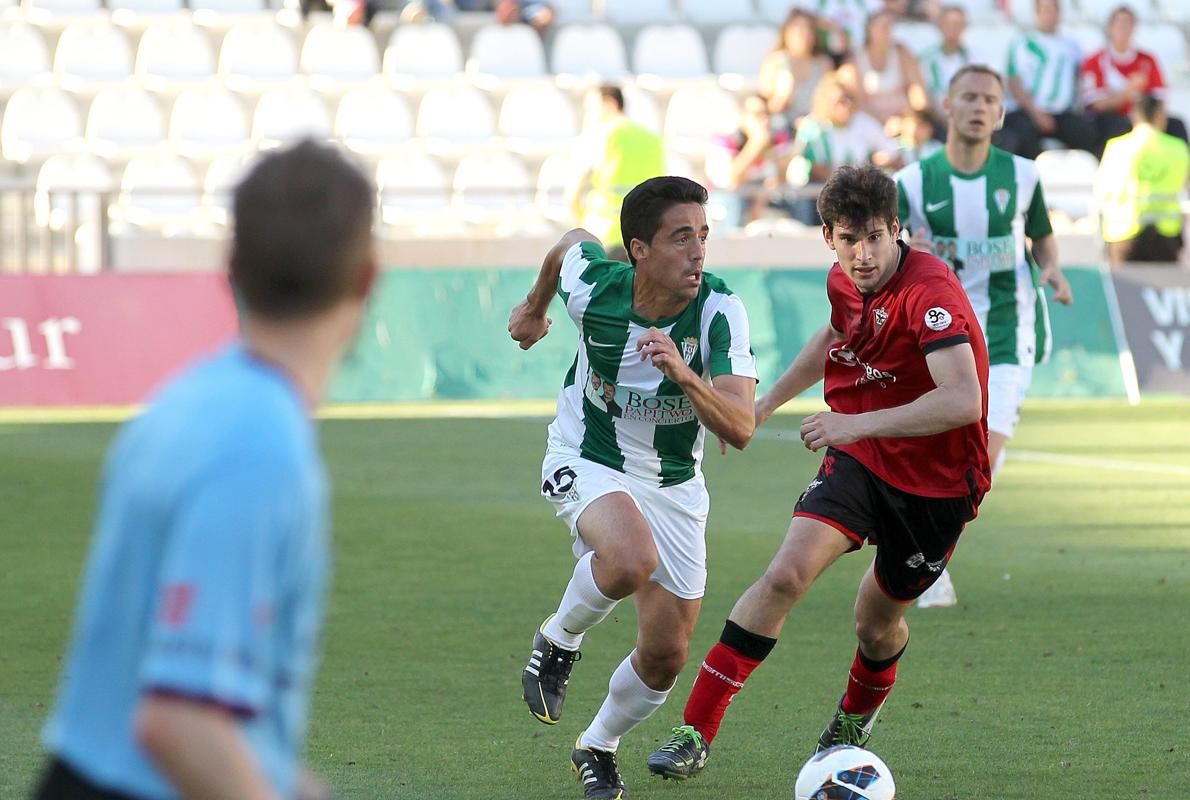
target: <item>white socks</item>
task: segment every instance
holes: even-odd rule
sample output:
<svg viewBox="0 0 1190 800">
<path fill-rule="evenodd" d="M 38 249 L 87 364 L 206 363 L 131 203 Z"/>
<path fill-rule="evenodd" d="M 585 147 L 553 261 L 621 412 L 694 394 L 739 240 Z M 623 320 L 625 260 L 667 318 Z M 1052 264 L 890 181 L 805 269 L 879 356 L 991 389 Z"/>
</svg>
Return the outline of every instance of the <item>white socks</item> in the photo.
<svg viewBox="0 0 1190 800">
<path fill-rule="evenodd" d="M 585 632 L 606 618 L 618 602 L 606 597 L 599 589 L 594 579 L 591 565 L 595 552 L 587 552 L 578 562 L 555 615 L 544 624 L 543 632 L 546 638 L 563 648 L 570 650 L 579 650 Z"/>
<path fill-rule="evenodd" d="M 609 682 L 609 694 L 594 719 L 580 738 L 579 746 L 611 752 L 615 752 L 621 737 L 650 716 L 665 702 L 670 690 L 658 691 L 651 689 L 640 678 L 631 664 L 631 652 L 615 670 Z"/>
</svg>

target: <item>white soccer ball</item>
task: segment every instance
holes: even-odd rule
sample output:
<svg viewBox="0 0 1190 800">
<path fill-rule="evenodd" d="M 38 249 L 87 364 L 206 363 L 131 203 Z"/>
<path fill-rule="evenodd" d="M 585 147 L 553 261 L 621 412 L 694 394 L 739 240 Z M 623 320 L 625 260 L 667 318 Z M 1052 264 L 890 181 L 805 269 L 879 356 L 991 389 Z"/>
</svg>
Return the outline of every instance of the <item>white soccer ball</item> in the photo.
<svg viewBox="0 0 1190 800">
<path fill-rule="evenodd" d="M 870 751 L 856 746 L 838 745 L 815 754 L 801 769 L 795 785 L 795 800 L 894 800 L 896 792 L 892 773 L 884 761 Z"/>
</svg>

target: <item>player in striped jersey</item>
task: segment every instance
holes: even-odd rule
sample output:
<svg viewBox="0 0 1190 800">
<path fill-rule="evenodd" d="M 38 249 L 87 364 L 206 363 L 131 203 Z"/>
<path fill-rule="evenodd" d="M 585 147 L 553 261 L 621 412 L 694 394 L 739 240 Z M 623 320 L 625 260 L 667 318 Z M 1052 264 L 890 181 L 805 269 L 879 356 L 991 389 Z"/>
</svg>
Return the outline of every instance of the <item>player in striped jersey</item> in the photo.
<svg viewBox="0 0 1190 800">
<path fill-rule="evenodd" d="M 569 231 L 547 255 L 532 292 L 510 315 L 509 333 L 526 350 L 547 334 L 551 321 L 545 314 L 555 292 L 580 331 L 579 348 L 558 398 L 557 417 L 550 426 L 540 489 L 572 532 L 577 565 L 557 610 L 537 630 L 529 663 L 523 673 L 524 697 L 534 718 L 551 725 L 559 720 L 570 674 L 585 632 L 606 617 L 620 599 L 634 594 L 639 622 L 637 645 L 611 676 L 608 697 L 572 751 L 572 764 L 588 798 L 621 798 L 627 795 L 614 757 L 621 737 L 661 706 L 684 664 L 706 582 L 705 524 L 710 504 L 700 469 L 705 427 L 738 449 L 747 445 L 754 428 L 755 359 L 750 349 L 748 321 L 743 305 L 718 278 L 704 271 L 707 190 L 686 178 L 662 177 L 640 183 L 624 200 L 620 226 L 632 265 L 608 260 L 600 242 L 584 230 Z"/>
<path fill-rule="evenodd" d="M 1055 302 L 1072 304 L 1071 288 L 1061 270 L 1035 162 L 991 146 L 991 136 L 1002 114 L 1003 85 L 998 74 L 984 65 L 967 65 L 953 77 L 945 104 L 949 122 L 945 149 L 896 173 L 901 224 L 912 234 L 914 246 L 932 251 L 950 264 L 959 277 L 983 328 L 989 351 L 989 458 L 994 473 L 1003 460 L 1005 445 L 1014 432 L 1033 367 L 1049 355 L 1050 333 L 1045 297 L 1039 289 L 1043 283 L 1053 287 Z M 919 605 L 954 605 L 954 591 L 947 575 L 919 600 Z"/>
</svg>

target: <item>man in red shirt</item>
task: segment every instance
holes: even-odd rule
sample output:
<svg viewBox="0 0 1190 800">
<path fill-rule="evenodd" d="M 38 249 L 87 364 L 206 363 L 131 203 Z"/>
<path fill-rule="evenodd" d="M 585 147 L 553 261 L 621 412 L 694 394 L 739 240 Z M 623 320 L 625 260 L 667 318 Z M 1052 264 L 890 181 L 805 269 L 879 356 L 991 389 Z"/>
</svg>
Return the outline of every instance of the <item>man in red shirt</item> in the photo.
<svg viewBox="0 0 1190 800">
<path fill-rule="evenodd" d="M 864 744 L 896 676 L 896 666 L 909 640 L 905 610 L 943 572 L 965 523 L 973 519 L 991 480 L 987 451 L 987 349 L 976 316 L 959 281 L 942 260 L 900 243 L 895 182 L 876 167 L 840 167 L 823 187 L 818 200 L 825 241 L 838 258 L 826 280 L 831 316 L 756 406 L 758 425 L 781 405 L 825 377 L 825 399 L 831 410 L 805 418 L 799 434 L 806 448 L 826 451 L 822 466 L 796 504 L 787 535 L 764 574 L 737 601 L 720 638 L 703 663 L 684 712 L 684 722 L 648 760 L 649 770 L 664 777 L 685 778 L 701 771 L 730 700 L 774 646 L 788 614 L 819 574 L 846 552 L 857 550 L 867 541 L 877 545 L 875 559 L 860 583 L 855 609 L 858 645 L 843 697 L 817 744 L 819 750 L 838 744 Z"/>
<path fill-rule="evenodd" d="M 1159 63 L 1152 54 L 1133 48 L 1132 42 L 1136 20 L 1134 11 L 1127 5 L 1120 5 L 1110 15 L 1106 29 L 1108 44 L 1085 60 L 1080 71 L 1082 99 L 1093 119 L 1096 129 L 1096 153 L 1101 156 L 1106 143 L 1109 139 L 1129 133 L 1132 126 L 1130 116 L 1133 105 L 1142 96 L 1153 95 L 1163 99 L 1166 87 Z M 1181 119 L 1168 118 L 1166 132 L 1186 141 L 1188 135 Z"/>
</svg>

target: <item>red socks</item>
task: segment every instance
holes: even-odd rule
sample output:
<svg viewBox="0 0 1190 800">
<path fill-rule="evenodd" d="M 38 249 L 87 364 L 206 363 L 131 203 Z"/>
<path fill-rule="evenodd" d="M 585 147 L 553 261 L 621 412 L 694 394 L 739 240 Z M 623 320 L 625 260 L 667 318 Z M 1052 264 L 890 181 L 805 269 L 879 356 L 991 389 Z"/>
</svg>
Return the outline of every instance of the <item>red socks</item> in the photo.
<svg viewBox="0 0 1190 800">
<path fill-rule="evenodd" d="M 897 663 L 904 652 L 904 648 L 891 658 L 879 662 L 869 659 L 857 648 L 856 655 L 850 670 L 846 691 L 842 701 L 842 707 L 845 712 L 853 714 L 867 714 L 879 707 L 884 701 L 895 682 Z"/>
<path fill-rule="evenodd" d="M 751 673 L 771 651 L 777 640 L 748 632 L 729 620 L 719 642 L 712 647 L 702 665 L 684 711 L 684 723 L 695 727 L 708 743 L 715 737 L 731 699 L 738 693 Z"/>
</svg>

